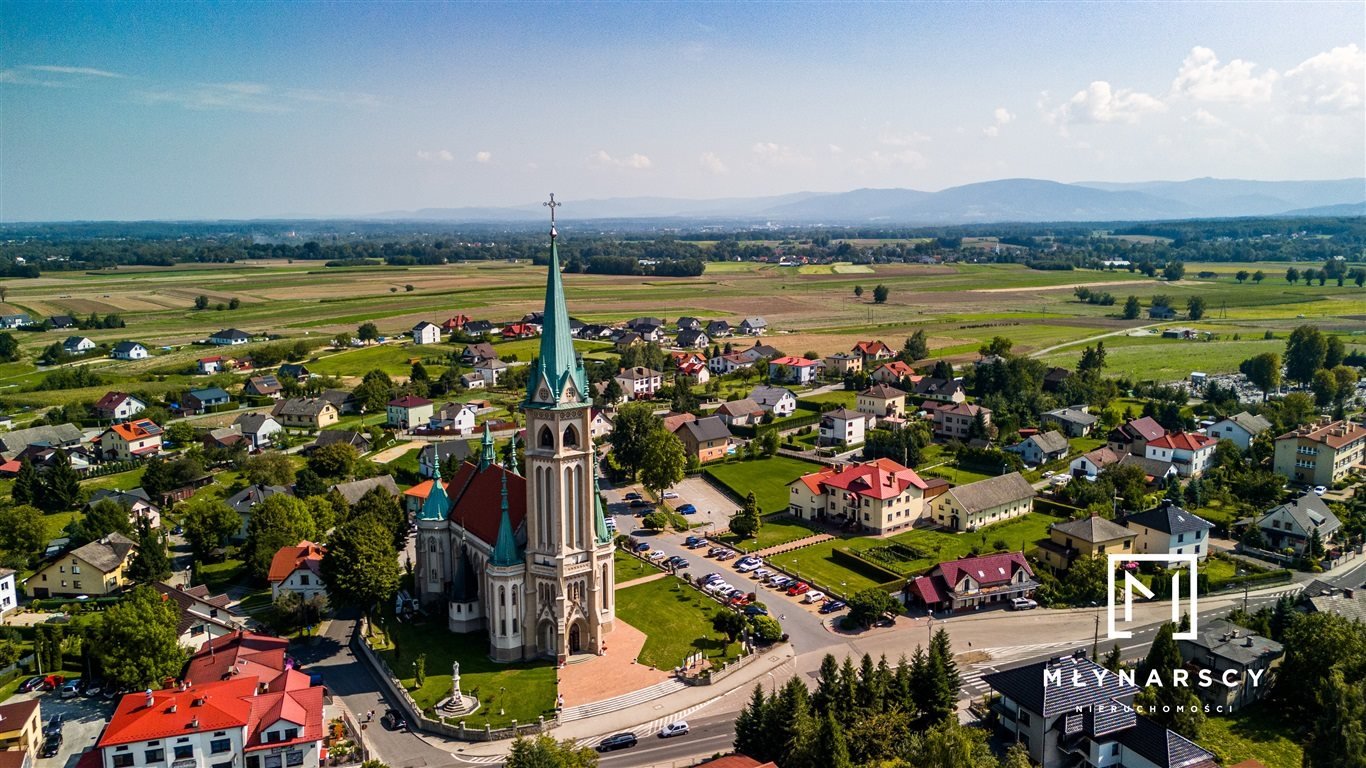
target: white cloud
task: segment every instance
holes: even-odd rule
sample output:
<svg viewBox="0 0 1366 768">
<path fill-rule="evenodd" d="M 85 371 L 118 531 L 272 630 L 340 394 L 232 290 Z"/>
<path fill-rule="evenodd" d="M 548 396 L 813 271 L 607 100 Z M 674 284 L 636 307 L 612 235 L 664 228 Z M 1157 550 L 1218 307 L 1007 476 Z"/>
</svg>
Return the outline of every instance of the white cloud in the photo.
<svg viewBox="0 0 1366 768">
<path fill-rule="evenodd" d="M 652 167 L 652 162 L 648 156 L 638 153 L 633 153 L 624 157 L 614 157 L 601 148 L 588 157 L 588 162 L 593 165 L 604 167 L 608 166 L 629 168 L 637 170 L 644 170 Z"/>
<path fill-rule="evenodd" d="M 908 132 L 896 132 L 889 129 L 883 129 L 879 134 L 878 139 L 879 143 L 888 146 L 910 146 L 923 143 L 930 141 L 930 137 L 922 133 L 914 131 Z"/>
<path fill-rule="evenodd" d="M 1011 122 L 1015 119 L 1015 115 L 1004 107 L 997 107 L 993 112 L 993 117 L 994 123 L 988 126 L 983 129 L 983 134 L 989 138 L 996 138 L 1000 133 L 1000 129 Z"/>
<path fill-rule="evenodd" d="M 58 74 L 88 76 L 107 78 L 124 78 L 128 76 L 119 73 L 88 67 L 81 67 L 46 65 L 26 65 L 26 69 L 34 71 Z"/>
<path fill-rule="evenodd" d="M 437 151 L 421 150 L 417 151 L 416 156 L 421 160 L 431 162 L 439 161 L 442 162 L 450 162 L 454 160 L 454 156 L 448 149 L 435 150 Z"/>
<path fill-rule="evenodd" d="M 1206 127 L 1221 127 L 1225 125 L 1225 121 L 1201 107 L 1196 110 L 1189 117 L 1181 118 L 1185 121 L 1193 122 Z"/>
<path fill-rule="evenodd" d="M 361 92 L 334 91 L 327 91 L 304 89 L 287 89 L 280 94 L 285 98 L 298 101 L 315 103 L 338 104 L 346 106 L 370 108 L 380 106 L 380 102 L 375 95 Z"/>
<path fill-rule="evenodd" d="M 715 153 L 709 151 L 701 154 L 699 160 L 704 169 L 715 175 L 723 175 L 729 172 L 729 169 L 722 159 Z"/>
<path fill-rule="evenodd" d="M 1243 103 L 1247 104 L 1264 102 L 1270 99 L 1278 74 L 1269 68 L 1260 74 L 1253 74 L 1257 64 L 1236 58 L 1221 67 L 1215 51 L 1198 45 L 1185 58 L 1171 88 L 1172 94 L 1188 97 L 1198 101 Z"/>
<path fill-rule="evenodd" d="M 1128 89 L 1114 90 L 1107 81 L 1094 81 L 1085 89 L 1077 92 L 1066 102 L 1048 114 L 1050 121 L 1060 125 L 1065 134 L 1068 124 L 1081 123 L 1110 123 L 1114 122 L 1135 123 L 1144 115 L 1166 111 L 1167 107 L 1161 100 L 1149 94 Z"/>
<path fill-rule="evenodd" d="M 450 151 L 443 149 L 438 152 L 437 155 L 439 159 L 445 162 L 450 162 L 454 160 L 454 156 Z"/>
<path fill-rule="evenodd" d="M 493 158 L 492 153 L 488 151 L 480 151 L 475 154 L 474 158 L 475 162 L 483 164 L 491 163 Z"/>
<path fill-rule="evenodd" d="M 126 75 L 96 68 L 49 65 L 26 65 L 19 67 L 0 70 L 0 83 L 16 85 L 29 85 L 47 87 L 76 87 L 82 80 L 93 77 L 113 79 L 124 79 Z"/>
<path fill-rule="evenodd" d="M 833 144 L 829 144 L 828 147 L 830 153 L 834 155 L 838 155 L 844 152 L 843 148 L 839 145 Z"/>
<path fill-rule="evenodd" d="M 1363 103 L 1363 83 L 1366 79 L 1366 53 L 1354 43 L 1315 55 L 1285 73 L 1284 84 L 1293 104 L 1299 109 L 1314 112 L 1345 112 L 1360 109 Z"/>
<path fill-rule="evenodd" d="M 270 87 L 263 84 L 246 82 L 228 82 L 199 84 L 182 89 L 153 89 L 136 92 L 135 96 L 147 104 L 177 104 L 190 110 L 223 110 L 259 113 L 278 113 L 292 111 L 291 107 L 270 97 Z"/>
<path fill-rule="evenodd" d="M 751 152 L 755 160 L 759 163 L 773 167 L 785 167 L 806 165 L 810 164 L 810 159 L 792 147 L 771 142 L 757 142 L 751 147 Z"/>
</svg>

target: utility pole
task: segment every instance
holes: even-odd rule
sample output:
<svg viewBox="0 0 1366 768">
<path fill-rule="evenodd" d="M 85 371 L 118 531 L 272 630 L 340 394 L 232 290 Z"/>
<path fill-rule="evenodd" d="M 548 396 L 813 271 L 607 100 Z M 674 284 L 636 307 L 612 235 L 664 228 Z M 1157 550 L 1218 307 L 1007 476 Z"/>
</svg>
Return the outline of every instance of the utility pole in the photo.
<svg viewBox="0 0 1366 768">
<path fill-rule="evenodd" d="M 1099 611 L 1098 609 L 1094 617 L 1094 623 L 1095 627 L 1093 637 L 1093 645 L 1091 659 L 1093 662 L 1097 659 L 1098 651 L 1098 638 L 1100 618 Z"/>
</svg>

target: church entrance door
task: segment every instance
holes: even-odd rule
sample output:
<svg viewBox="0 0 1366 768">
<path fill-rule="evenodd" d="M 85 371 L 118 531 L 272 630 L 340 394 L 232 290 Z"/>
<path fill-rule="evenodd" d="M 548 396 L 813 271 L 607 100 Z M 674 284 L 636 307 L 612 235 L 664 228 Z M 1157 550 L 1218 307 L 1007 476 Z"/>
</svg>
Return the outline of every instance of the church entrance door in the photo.
<svg viewBox="0 0 1366 768">
<path fill-rule="evenodd" d="M 581 652 L 581 635 L 579 625 L 576 623 L 570 627 L 569 640 L 569 649 L 571 654 L 576 654 Z"/>
</svg>

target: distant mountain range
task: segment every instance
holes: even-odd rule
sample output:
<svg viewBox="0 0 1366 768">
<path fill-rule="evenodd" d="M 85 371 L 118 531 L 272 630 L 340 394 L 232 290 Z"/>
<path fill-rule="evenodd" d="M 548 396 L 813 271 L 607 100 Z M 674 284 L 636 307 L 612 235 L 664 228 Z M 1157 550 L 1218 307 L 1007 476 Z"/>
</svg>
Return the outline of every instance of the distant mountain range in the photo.
<svg viewBox="0 0 1366 768">
<path fill-rule="evenodd" d="M 777 196 L 746 198 L 691 199 L 644 197 L 570 201 L 563 215 L 573 220 L 671 219 L 766 222 L 778 224 L 961 224 L 1006 222 L 1125 221 L 1291 215 L 1298 216 L 1353 216 L 1366 214 L 1366 178 L 1313 181 L 1256 181 L 1204 178 L 1178 182 L 1166 181 L 1131 183 L 1083 182 L 1069 184 L 1035 179 L 1009 179 L 970 184 L 933 192 L 904 189 L 861 189 L 840 193 L 801 192 Z M 542 219 L 545 209 L 535 203 L 512 207 L 430 208 L 413 211 L 393 211 L 362 217 L 367 219 L 484 222 L 516 222 Z"/>
</svg>

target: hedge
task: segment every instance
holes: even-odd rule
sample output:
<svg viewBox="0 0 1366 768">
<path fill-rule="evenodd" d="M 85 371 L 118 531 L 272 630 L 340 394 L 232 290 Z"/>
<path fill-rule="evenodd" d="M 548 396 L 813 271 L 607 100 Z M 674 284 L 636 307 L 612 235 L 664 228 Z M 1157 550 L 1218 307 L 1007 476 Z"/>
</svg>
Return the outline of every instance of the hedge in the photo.
<svg viewBox="0 0 1366 768">
<path fill-rule="evenodd" d="M 866 558 L 847 548 L 836 547 L 831 550 L 831 559 L 844 566 L 880 582 L 904 582 L 906 577 L 886 567 Z"/>
<path fill-rule="evenodd" d="M 1062 503 L 1055 500 L 1039 496 L 1036 496 L 1034 500 L 1034 511 L 1042 511 L 1052 513 L 1056 516 L 1068 518 L 1074 518 L 1083 515 L 1086 511 L 1080 508 Z"/>
</svg>

